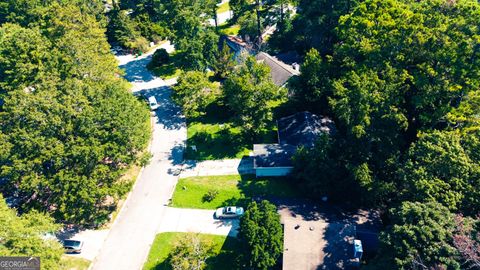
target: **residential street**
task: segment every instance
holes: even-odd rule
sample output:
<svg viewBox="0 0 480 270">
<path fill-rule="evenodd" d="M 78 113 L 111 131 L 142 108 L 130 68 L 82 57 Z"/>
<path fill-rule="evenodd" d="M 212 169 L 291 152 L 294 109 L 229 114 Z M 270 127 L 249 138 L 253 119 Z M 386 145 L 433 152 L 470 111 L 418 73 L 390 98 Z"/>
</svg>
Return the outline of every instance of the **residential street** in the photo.
<svg viewBox="0 0 480 270">
<path fill-rule="evenodd" d="M 144 168 L 125 204 L 114 223 L 98 255 L 93 263 L 92 269 L 99 270 L 126 270 L 141 269 L 162 219 L 163 213 L 170 198 L 178 177 L 171 173 L 182 160 L 183 145 L 186 139 L 186 125 L 178 107 L 174 105 L 170 98 L 170 91 L 164 81 L 151 75 L 145 66 L 150 60 L 149 54 L 138 58 L 124 60 L 121 67 L 125 69 L 127 80 L 132 82 L 134 91 L 140 91 L 155 95 L 160 107 L 154 116 L 153 139 L 151 146 L 153 157 L 150 164 Z"/>
</svg>

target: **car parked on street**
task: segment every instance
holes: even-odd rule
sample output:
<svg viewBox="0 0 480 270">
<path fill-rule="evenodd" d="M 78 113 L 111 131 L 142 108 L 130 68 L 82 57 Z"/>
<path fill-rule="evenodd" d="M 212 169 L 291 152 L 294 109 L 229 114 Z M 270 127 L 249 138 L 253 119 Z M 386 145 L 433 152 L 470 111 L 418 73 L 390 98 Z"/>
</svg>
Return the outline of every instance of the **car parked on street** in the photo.
<svg viewBox="0 0 480 270">
<path fill-rule="evenodd" d="M 237 218 L 244 214 L 244 210 L 242 207 L 228 206 L 226 207 L 218 208 L 215 213 L 215 217 L 219 219 L 232 218 Z"/>
<path fill-rule="evenodd" d="M 64 248 L 66 253 L 77 253 L 77 254 L 81 253 L 83 245 L 84 244 L 83 241 L 70 239 L 68 239 L 63 241 L 63 246 Z"/>
</svg>

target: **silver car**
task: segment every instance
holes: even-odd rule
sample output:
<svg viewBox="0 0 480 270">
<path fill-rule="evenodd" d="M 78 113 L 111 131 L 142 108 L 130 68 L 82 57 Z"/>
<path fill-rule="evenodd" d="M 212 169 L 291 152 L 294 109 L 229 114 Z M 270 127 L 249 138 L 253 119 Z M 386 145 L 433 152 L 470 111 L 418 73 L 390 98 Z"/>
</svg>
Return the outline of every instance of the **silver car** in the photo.
<svg viewBox="0 0 480 270">
<path fill-rule="evenodd" d="M 66 253 L 81 253 L 83 245 L 83 241 L 70 239 L 68 239 L 63 241 L 63 246 L 64 248 Z"/>
<path fill-rule="evenodd" d="M 244 214 L 244 210 L 242 207 L 228 206 L 226 207 L 218 208 L 215 212 L 215 217 L 219 219 L 232 218 L 237 218 Z"/>
</svg>

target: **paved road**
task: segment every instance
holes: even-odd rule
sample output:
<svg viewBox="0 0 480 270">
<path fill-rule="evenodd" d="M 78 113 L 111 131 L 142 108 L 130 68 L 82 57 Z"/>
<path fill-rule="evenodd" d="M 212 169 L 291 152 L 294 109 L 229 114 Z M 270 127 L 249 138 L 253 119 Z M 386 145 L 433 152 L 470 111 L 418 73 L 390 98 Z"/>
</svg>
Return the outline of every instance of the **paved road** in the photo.
<svg viewBox="0 0 480 270">
<path fill-rule="evenodd" d="M 230 219 L 222 220 L 214 219 L 214 210 L 184 209 L 168 207 L 163 213 L 162 222 L 158 229 L 158 233 L 165 232 L 189 232 L 209 234 L 220 235 L 227 235 L 235 237 L 238 233 L 239 221 L 238 219 Z"/>
<path fill-rule="evenodd" d="M 151 146 L 153 157 L 150 164 L 144 168 L 142 173 L 114 223 L 98 255 L 95 259 L 91 268 L 95 270 L 130 270 L 141 269 L 155 235 L 162 220 L 163 213 L 170 198 L 178 177 L 172 173 L 182 160 L 183 146 L 186 139 L 186 125 L 179 109 L 172 102 L 170 96 L 171 92 L 164 81 L 151 75 L 145 66 L 149 61 L 150 55 L 145 55 L 135 59 L 125 57 L 119 60 L 126 73 L 125 77 L 132 82 L 134 91 L 141 91 L 150 95 L 154 95 L 161 106 L 152 117 L 154 121 L 153 139 Z"/>
</svg>

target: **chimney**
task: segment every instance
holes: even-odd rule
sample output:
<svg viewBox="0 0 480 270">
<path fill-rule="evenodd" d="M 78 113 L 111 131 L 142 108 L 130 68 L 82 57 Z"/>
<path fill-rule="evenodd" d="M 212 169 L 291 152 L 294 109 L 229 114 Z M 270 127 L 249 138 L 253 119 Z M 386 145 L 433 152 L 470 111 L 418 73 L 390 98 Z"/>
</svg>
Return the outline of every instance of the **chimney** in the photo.
<svg viewBox="0 0 480 270">
<path fill-rule="evenodd" d="M 293 63 L 292 66 L 292 68 L 296 71 L 300 71 L 300 65 L 297 63 Z"/>
</svg>

